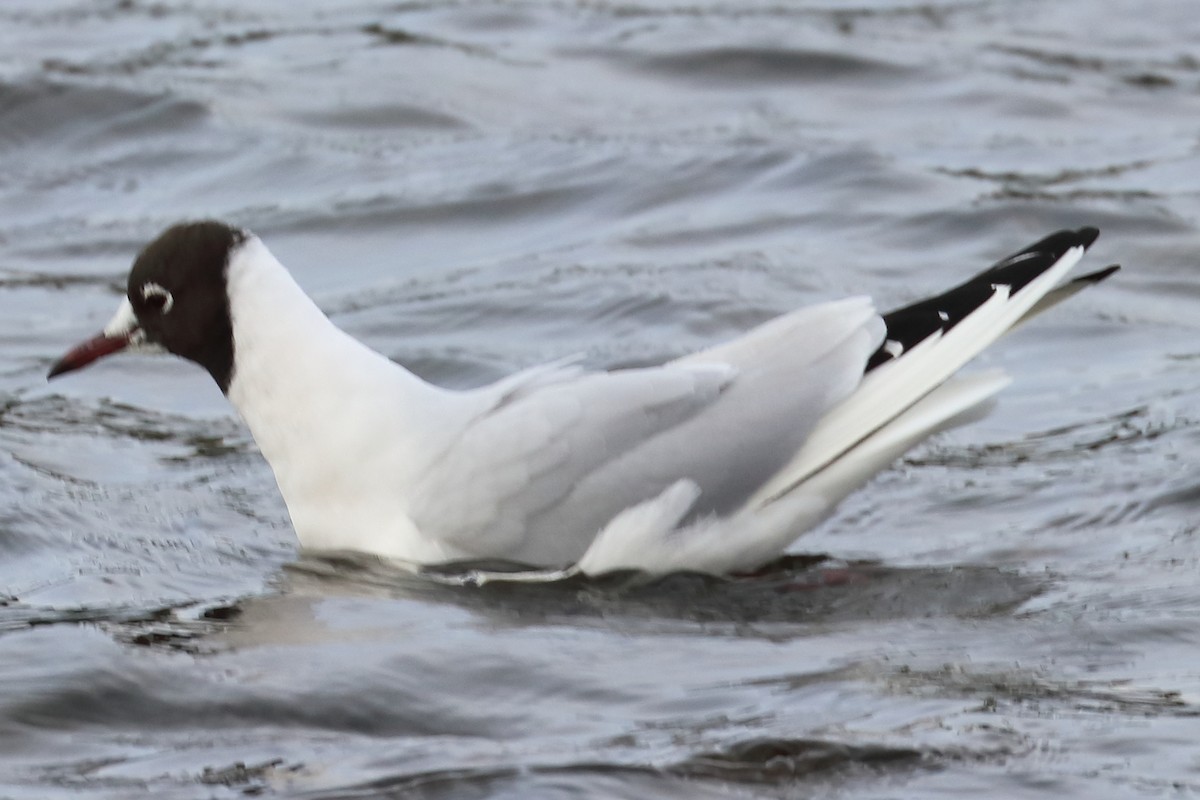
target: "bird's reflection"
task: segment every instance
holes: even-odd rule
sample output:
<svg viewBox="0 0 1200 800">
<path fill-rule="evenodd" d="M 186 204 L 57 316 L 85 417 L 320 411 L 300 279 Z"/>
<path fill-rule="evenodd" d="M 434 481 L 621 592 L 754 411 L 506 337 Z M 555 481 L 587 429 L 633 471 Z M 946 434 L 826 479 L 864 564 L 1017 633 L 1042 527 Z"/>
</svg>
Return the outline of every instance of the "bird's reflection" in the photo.
<svg viewBox="0 0 1200 800">
<path fill-rule="evenodd" d="M 305 556 L 283 568 L 274 580 L 274 592 L 208 608 L 201 616 L 213 626 L 211 637 L 232 646 L 314 642 L 401 634 L 414 616 L 401 606 L 421 604 L 461 613 L 495 628 L 556 625 L 642 629 L 649 625 L 667 632 L 773 638 L 803 637 L 836 625 L 868 620 L 1007 614 L 1046 588 L 1048 579 L 987 566 L 889 567 L 867 562 L 840 562 L 820 556 L 788 556 L 750 575 L 726 577 L 684 573 L 650 579 L 630 572 L 595 578 L 575 575 L 537 582 L 511 564 L 466 564 L 417 573 L 368 556 Z M 355 610 L 378 604 L 384 609 L 358 614 Z"/>
</svg>

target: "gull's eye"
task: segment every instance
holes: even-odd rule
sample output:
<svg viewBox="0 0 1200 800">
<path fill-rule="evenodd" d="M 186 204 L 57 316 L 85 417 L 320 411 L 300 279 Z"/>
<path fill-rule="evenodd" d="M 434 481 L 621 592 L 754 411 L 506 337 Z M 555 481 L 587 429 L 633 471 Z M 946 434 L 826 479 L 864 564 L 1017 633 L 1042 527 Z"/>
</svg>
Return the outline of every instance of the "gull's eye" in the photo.
<svg viewBox="0 0 1200 800">
<path fill-rule="evenodd" d="M 173 305 L 173 298 L 170 292 L 163 287 L 155 283 L 147 283 L 142 288 L 142 296 L 144 307 L 148 310 L 155 311 L 164 315 L 170 311 Z"/>
</svg>

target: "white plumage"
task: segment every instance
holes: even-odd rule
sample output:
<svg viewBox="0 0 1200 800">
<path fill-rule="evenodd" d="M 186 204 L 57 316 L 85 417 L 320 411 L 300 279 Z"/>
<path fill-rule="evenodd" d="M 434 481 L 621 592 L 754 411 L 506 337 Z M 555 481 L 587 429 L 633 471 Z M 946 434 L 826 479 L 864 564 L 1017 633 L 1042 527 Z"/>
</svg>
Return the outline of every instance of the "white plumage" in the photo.
<svg viewBox="0 0 1200 800">
<path fill-rule="evenodd" d="M 484 388 L 460 391 L 432 386 L 335 327 L 257 237 L 213 222 L 172 228 L 140 255 L 130 278 L 129 297 L 105 334 L 64 356 L 51 375 L 73 369 L 128 344 L 163 347 L 203 364 L 214 375 L 250 429 L 274 472 L 302 546 L 314 550 L 357 550 L 420 565 L 463 560 L 502 559 L 550 569 L 726 572 L 753 568 L 779 555 L 796 537 L 826 517 L 843 498 L 922 438 L 979 415 L 1009 379 L 997 373 L 951 378 L 968 360 L 1014 325 L 1111 272 L 1098 273 L 1054 290 L 1096 236 L 1093 229 L 1055 234 L 948 293 L 882 317 L 865 297 L 806 307 L 774 319 L 729 342 L 656 367 L 596 372 L 565 361 L 528 369 Z M 185 327 L 198 319 L 225 331 L 229 342 L 207 342 Z M 225 253 L 224 264 L 179 265 L 200 251 Z"/>
</svg>

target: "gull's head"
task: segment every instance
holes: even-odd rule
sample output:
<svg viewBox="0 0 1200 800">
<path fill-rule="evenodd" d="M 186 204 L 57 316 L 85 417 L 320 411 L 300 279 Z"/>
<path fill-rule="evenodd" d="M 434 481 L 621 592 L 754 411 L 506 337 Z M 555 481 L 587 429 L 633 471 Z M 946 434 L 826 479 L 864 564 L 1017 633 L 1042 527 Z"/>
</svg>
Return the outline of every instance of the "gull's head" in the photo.
<svg viewBox="0 0 1200 800">
<path fill-rule="evenodd" d="M 126 295 L 111 321 L 101 333 L 71 349 L 50 370 L 48 379 L 81 368 L 101 358 L 123 350 L 135 352 L 167 352 L 191 360 L 208 370 L 223 391 L 227 392 L 233 369 L 233 333 L 227 285 L 228 264 L 252 236 L 248 232 L 214 221 L 180 223 L 168 229 L 139 253 L 128 276 Z"/>
</svg>

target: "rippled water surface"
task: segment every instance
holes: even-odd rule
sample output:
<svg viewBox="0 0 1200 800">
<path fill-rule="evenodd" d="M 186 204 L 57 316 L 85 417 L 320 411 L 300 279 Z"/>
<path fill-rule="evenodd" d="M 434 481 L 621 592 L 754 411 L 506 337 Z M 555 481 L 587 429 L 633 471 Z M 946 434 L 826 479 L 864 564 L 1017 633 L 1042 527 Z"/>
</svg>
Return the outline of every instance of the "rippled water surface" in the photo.
<svg viewBox="0 0 1200 800">
<path fill-rule="evenodd" d="M 320 798 L 1134 797 L 1200 790 L 1200 607 L 1197 452 L 1200 372 L 1200 14 L 1176 0 L 879 0 L 385 3 L 4 0 L 0 19 L 0 797 L 197 798 L 255 795 Z M 940 289 L 1059 226 L 1102 227 L 1089 264 L 1124 263 L 1122 273 L 1008 338 L 980 360 L 1017 376 L 990 418 L 921 446 L 794 547 L 802 556 L 734 581 L 680 575 L 647 585 L 627 576 L 544 585 L 457 586 L 451 578 L 403 576 L 361 558 L 318 559 L 300 554 L 268 467 L 208 376 L 185 362 L 127 356 L 48 385 L 43 374 L 63 349 L 108 320 L 135 250 L 173 220 L 212 215 L 254 228 L 342 327 L 433 380 L 462 387 L 575 351 L 597 366 L 654 362 L 712 342 L 800 304 L 867 291 L 885 308 Z"/>
</svg>

